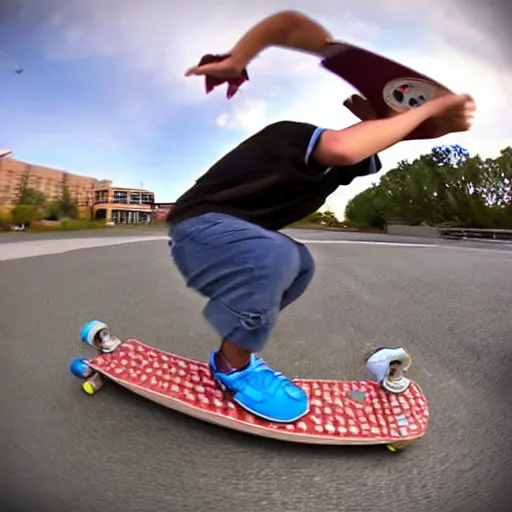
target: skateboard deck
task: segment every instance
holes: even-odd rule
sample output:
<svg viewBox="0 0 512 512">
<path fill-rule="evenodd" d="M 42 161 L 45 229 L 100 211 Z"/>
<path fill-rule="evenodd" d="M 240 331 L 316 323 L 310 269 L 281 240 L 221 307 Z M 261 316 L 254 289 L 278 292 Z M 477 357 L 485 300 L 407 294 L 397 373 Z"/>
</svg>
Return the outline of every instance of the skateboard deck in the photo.
<svg viewBox="0 0 512 512">
<path fill-rule="evenodd" d="M 102 387 L 105 380 L 114 382 L 141 396 L 161 405 L 204 421 L 247 433 L 285 441 L 314 444 L 349 445 L 383 444 L 393 451 L 401 450 L 424 435 L 427 429 L 429 414 L 427 401 L 419 386 L 412 381 L 407 390 L 398 396 L 384 391 L 376 381 L 345 381 L 301 379 L 294 381 L 306 391 L 310 398 L 310 412 L 304 417 L 292 424 L 280 424 L 268 422 L 249 413 L 224 396 L 212 378 L 207 364 L 189 359 L 155 348 L 135 339 L 123 341 L 113 352 L 100 354 L 89 360 L 82 360 L 90 372 L 82 388 L 90 395 Z"/>
<path fill-rule="evenodd" d="M 354 45 L 342 42 L 338 42 L 329 47 L 324 54 L 325 58 L 322 61 L 322 66 L 352 85 L 356 89 L 370 102 L 379 117 L 384 118 L 389 116 L 390 112 L 401 112 L 419 105 L 443 93 L 451 92 L 447 87 L 428 77 L 392 60 Z M 432 121 L 427 121 L 421 125 L 407 137 L 407 140 L 428 139 L 433 137 Z"/>
</svg>

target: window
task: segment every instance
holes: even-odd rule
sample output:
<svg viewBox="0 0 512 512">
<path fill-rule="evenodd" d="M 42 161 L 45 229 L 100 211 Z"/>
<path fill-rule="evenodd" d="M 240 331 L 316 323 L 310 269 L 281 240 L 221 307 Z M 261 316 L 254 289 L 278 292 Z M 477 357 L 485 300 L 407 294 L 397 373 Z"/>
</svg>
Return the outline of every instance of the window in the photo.
<svg viewBox="0 0 512 512">
<path fill-rule="evenodd" d="M 128 203 L 128 193 L 125 191 L 114 191 L 113 198 L 113 202 L 116 203 L 124 203 L 122 204 Z"/>
<path fill-rule="evenodd" d="M 108 201 L 108 191 L 106 190 L 96 190 L 95 193 L 95 203 L 104 203 Z"/>
<path fill-rule="evenodd" d="M 134 192 L 130 193 L 130 203 L 135 204 L 140 204 L 142 200 L 142 196 L 140 192 Z"/>
<path fill-rule="evenodd" d="M 111 215 L 111 220 L 117 224 L 126 224 L 149 223 L 151 220 L 151 215 L 149 212 L 145 212 L 125 210 L 112 210 Z"/>
<path fill-rule="evenodd" d="M 145 204 L 153 204 L 154 200 L 154 198 L 153 194 L 147 193 L 142 193 L 142 203 Z"/>
</svg>

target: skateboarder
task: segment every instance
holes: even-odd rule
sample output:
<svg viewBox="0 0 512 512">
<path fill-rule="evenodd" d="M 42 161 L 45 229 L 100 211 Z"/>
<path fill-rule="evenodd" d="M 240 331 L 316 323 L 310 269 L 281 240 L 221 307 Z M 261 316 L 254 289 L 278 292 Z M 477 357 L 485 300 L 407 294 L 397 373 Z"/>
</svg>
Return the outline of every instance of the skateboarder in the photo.
<svg viewBox="0 0 512 512">
<path fill-rule="evenodd" d="M 233 399 L 242 407 L 256 415 L 274 422 L 294 422 L 309 411 L 308 396 L 283 375 L 267 366 L 256 354 L 264 348 L 281 311 L 300 297 L 312 280 L 315 265 L 308 248 L 277 231 L 319 210 L 329 195 L 342 185 L 349 185 L 354 178 L 374 173 L 381 169 L 378 153 L 398 143 L 427 119 L 435 121 L 436 136 L 468 130 L 475 108 L 470 96 L 448 94 L 400 114 L 384 119 L 377 119 L 369 104 L 361 97 L 353 97 L 344 103 L 362 122 L 341 130 L 333 130 L 307 123 L 283 121 L 272 124 L 247 139 L 218 161 L 178 200 L 169 215 L 172 257 L 188 286 L 209 299 L 203 313 L 218 333 L 222 342 L 220 348 L 211 353 L 210 365 L 214 378 L 233 395 Z M 207 76 L 216 79 L 238 79 L 252 59 L 268 46 L 288 47 L 322 56 L 333 41 L 331 35 L 315 22 L 297 12 L 282 12 L 265 19 L 245 34 L 225 60 L 191 68 L 186 76 Z M 384 369 L 394 355 L 392 350 L 381 353 L 379 362 Z M 315 340 L 311 340 L 313 353 Z"/>
</svg>

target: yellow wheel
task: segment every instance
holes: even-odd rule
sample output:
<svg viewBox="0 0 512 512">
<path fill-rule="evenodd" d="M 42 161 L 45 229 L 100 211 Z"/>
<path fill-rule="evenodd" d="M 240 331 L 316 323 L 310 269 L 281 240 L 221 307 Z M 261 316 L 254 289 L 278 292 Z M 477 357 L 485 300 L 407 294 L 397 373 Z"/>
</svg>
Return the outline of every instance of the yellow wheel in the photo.
<svg viewBox="0 0 512 512">
<path fill-rule="evenodd" d="M 93 395 L 96 391 L 95 387 L 94 386 L 91 382 L 87 381 L 83 383 L 82 386 L 83 391 L 89 395 Z"/>
<path fill-rule="evenodd" d="M 393 444 L 387 445 L 387 447 L 392 453 L 396 453 L 404 450 L 414 443 L 414 439 L 410 441 L 403 441 L 401 442 L 399 441 Z"/>
</svg>

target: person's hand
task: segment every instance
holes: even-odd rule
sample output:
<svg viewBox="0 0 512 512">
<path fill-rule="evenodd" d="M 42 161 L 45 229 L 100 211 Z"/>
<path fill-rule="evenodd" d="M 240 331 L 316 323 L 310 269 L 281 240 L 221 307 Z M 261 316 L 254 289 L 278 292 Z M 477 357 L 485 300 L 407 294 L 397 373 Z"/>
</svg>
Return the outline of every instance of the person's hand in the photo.
<svg viewBox="0 0 512 512">
<path fill-rule="evenodd" d="M 229 55 L 223 60 L 215 61 L 211 62 L 201 63 L 188 69 L 185 73 L 185 76 L 209 76 L 222 79 L 238 78 L 243 75 L 244 68 L 235 63 Z M 207 58 L 206 61 L 211 60 Z"/>
<path fill-rule="evenodd" d="M 226 82 L 228 83 L 227 96 L 228 99 L 232 98 L 236 93 L 241 85 L 249 79 L 247 70 L 234 61 L 231 55 L 217 55 L 207 54 L 202 57 L 199 64 L 187 70 L 184 76 L 204 76 L 205 80 L 206 92 L 209 93 L 216 87 Z"/>
<path fill-rule="evenodd" d="M 377 119 L 377 114 L 368 100 L 357 94 L 353 94 L 342 103 L 348 110 L 362 121 L 365 121 Z"/>
<path fill-rule="evenodd" d="M 434 136 L 439 137 L 451 133 L 468 131 L 471 127 L 472 122 L 476 109 L 476 105 L 472 97 L 467 94 L 463 94 L 457 95 L 449 93 L 429 101 L 423 105 L 429 111 L 429 115 L 435 132 Z"/>
</svg>

